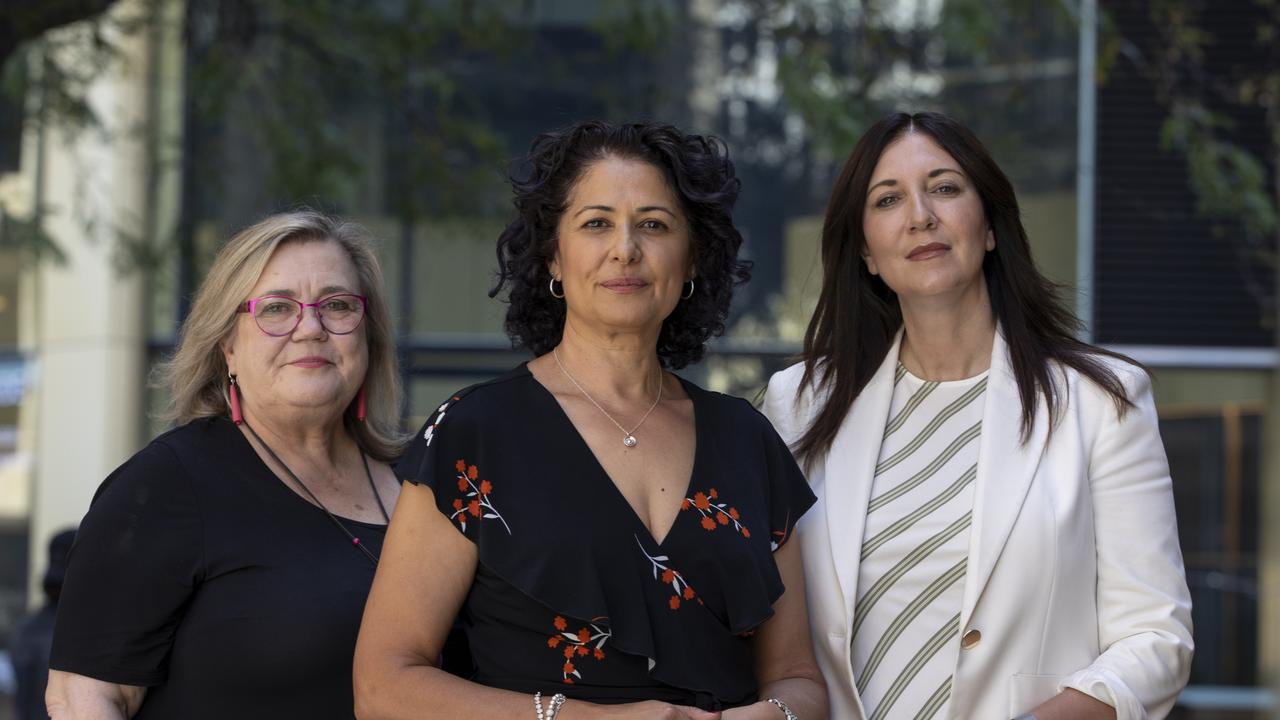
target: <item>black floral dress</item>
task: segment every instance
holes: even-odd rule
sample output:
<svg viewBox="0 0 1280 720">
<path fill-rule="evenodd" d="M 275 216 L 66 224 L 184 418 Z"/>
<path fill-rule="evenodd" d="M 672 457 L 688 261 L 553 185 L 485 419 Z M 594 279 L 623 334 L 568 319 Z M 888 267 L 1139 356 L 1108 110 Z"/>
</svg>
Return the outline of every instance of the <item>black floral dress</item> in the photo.
<svg viewBox="0 0 1280 720">
<path fill-rule="evenodd" d="M 520 692 L 563 692 L 567 697 L 603 703 L 661 700 L 715 710 L 747 704 L 758 699 L 749 635 L 773 614 L 772 605 L 785 591 L 771 553 L 788 539 L 798 519 L 816 500 L 786 447 L 766 419 L 745 401 L 684 384 L 695 411 L 696 448 L 692 474 L 674 524 L 658 544 L 594 457 L 553 396 L 522 366 L 501 377 L 457 393 L 436 410 L 396 469 L 404 479 L 432 487 L 440 510 L 479 550 L 479 566 L 460 618 L 475 664 L 475 682 Z"/>
</svg>

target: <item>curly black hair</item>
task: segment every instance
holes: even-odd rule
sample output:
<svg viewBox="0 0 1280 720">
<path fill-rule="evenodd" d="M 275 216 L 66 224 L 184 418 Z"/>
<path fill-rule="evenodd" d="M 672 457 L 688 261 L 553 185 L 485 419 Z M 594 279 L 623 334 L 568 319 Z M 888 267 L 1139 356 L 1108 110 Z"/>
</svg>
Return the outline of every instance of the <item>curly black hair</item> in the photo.
<svg viewBox="0 0 1280 720">
<path fill-rule="evenodd" d="M 573 186 L 592 163 L 610 157 L 647 162 L 661 170 L 689 221 L 691 249 L 697 276 L 693 296 L 680 302 L 663 323 L 657 343 L 657 353 L 663 366 L 679 369 L 704 357 L 706 340 L 724 333 L 734 287 L 749 280 L 751 262 L 737 259 L 743 236 L 733 224 L 732 211 L 741 187 L 724 143 L 715 137 L 686 134 L 670 124 L 655 123 L 612 124 L 590 120 L 562 130 L 540 134 L 510 177 L 517 214 L 500 235 L 497 243 L 498 281 L 489 294 L 493 298 L 509 285 L 505 328 L 514 345 L 541 355 L 551 351 L 561 340 L 566 314 L 565 303 L 549 294 L 549 262 L 555 257 L 558 224 Z"/>
</svg>

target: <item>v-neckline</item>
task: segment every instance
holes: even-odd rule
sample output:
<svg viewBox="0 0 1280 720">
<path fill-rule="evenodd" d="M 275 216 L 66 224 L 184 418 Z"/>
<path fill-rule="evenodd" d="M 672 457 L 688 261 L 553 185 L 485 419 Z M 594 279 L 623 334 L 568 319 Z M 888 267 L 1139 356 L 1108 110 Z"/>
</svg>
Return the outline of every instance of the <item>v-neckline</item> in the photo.
<svg viewBox="0 0 1280 720">
<path fill-rule="evenodd" d="M 659 540 L 614 481 L 554 394 L 533 375 L 525 362 L 522 367 L 529 380 L 554 408 L 559 420 L 565 424 L 571 435 L 590 459 L 597 472 L 607 486 L 606 492 L 611 493 L 654 546 L 661 549 L 676 530 L 682 511 L 678 508 L 671 522 Z M 702 421 L 704 413 L 700 411 L 698 399 L 698 388 L 679 376 L 672 374 L 684 389 L 690 400 L 694 417 L 694 455 L 689 477 L 677 502 L 678 507 L 689 497 L 700 466 L 704 436 Z"/>
</svg>

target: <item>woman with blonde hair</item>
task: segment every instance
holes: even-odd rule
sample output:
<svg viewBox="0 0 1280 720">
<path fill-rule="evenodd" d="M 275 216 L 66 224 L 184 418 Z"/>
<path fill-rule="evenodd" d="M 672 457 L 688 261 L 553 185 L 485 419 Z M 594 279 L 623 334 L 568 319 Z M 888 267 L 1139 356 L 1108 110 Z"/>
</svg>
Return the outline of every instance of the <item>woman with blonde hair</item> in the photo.
<svg viewBox="0 0 1280 720">
<path fill-rule="evenodd" d="M 319 213 L 304 211 L 272 216 L 235 236 L 218 255 L 182 329 L 179 348 L 161 374 L 171 392 L 173 429 L 158 437 L 109 476 L 96 493 L 70 557 L 54 638 L 47 701 L 52 718 L 353 718 L 350 665 L 358 626 L 399 485 L 388 464 L 401 454 L 398 372 L 381 272 L 369 239 L 359 227 Z"/>
</svg>

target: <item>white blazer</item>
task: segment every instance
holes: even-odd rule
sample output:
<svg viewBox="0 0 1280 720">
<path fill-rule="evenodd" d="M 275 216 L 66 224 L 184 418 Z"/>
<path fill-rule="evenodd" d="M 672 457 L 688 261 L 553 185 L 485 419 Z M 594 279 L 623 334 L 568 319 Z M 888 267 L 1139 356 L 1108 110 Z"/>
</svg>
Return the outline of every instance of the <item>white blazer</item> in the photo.
<svg viewBox="0 0 1280 720">
<path fill-rule="evenodd" d="M 1023 714 L 1069 686 L 1116 707 L 1119 720 L 1165 717 L 1187 680 L 1193 648 L 1189 596 L 1176 529 L 1171 482 L 1147 374 L 1124 362 L 1104 360 L 1122 381 L 1136 407 L 1119 418 L 1112 398 L 1075 370 L 1064 370 L 1061 415 L 1050 439 L 1042 400 L 1029 441 L 1020 443 L 1021 404 L 1003 340 L 997 332 L 986 393 L 968 561 L 961 612 L 962 641 L 954 676 L 949 718 L 999 720 Z M 828 452 L 805 471 L 819 502 L 799 521 L 813 644 L 828 687 L 832 719 L 858 720 L 864 717 L 853 675 L 850 637 L 865 516 L 892 395 L 901 331 L 885 360 L 851 408 Z M 812 386 L 795 402 L 804 366 L 796 364 L 772 376 L 763 409 L 787 443 L 795 443 L 821 405 Z"/>
</svg>

